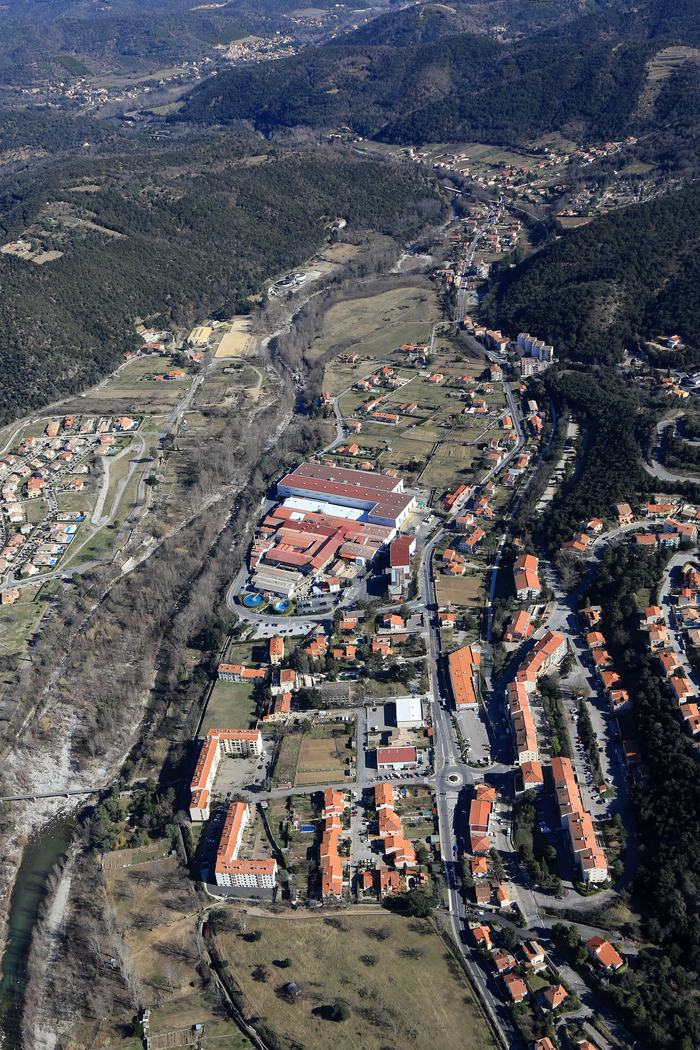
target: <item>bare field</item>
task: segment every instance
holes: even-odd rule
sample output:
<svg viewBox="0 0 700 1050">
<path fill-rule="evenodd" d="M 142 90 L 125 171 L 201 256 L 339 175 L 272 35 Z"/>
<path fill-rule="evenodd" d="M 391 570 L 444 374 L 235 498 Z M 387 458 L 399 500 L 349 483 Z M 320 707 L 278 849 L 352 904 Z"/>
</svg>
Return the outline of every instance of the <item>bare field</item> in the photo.
<svg viewBox="0 0 700 1050">
<path fill-rule="evenodd" d="M 329 780 L 339 781 L 344 778 L 346 766 L 342 765 L 336 744 L 333 739 L 312 739 L 307 735 L 303 740 L 295 786 L 306 786 L 318 783 L 325 783 Z"/>
<path fill-rule="evenodd" d="M 250 337 L 250 318 L 246 317 L 237 318 L 231 323 L 230 330 L 224 334 L 214 355 L 217 358 L 227 358 L 240 356 L 246 351 Z"/>
<path fill-rule="evenodd" d="M 310 1050 L 380 1050 L 386 1046 L 409 1047 L 415 1050 L 463 1050 L 492 1050 L 494 1040 L 470 986 L 431 922 L 420 922 L 383 912 L 371 916 L 343 915 L 340 930 L 319 917 L 282 920 L 247 917 L 247 932 L 262 932 L 259 942 L 227 933 L 217 934 L 217 943 L 249 1001 L 252 1014 L 267 1016 L 270 1027 Z M 327 1007 L 341 999 L 351 1010 L 351 1018 L 341 1025 L 327 1019 Z M 290 1005 L 279 993 L 288 980 L 295 981 L 304 992 L 302 1001 Z M 260 967 L 271 967 L 275 976 L 269 983 L 255 979 Z M 284 970 L 274 969 L 274 959 L 292 958 L 292 966 Z M 377 928 L 388 935 L 386 940 L 377 940 Z"/>
<path fill-rule="evenodd" d="M 348 243 L 338 243 L 322 252 L 322 257 L 328 262 L 341 264 L 349 261 L 357 255 L 359 251 L 359 247 Z"/>
<path fill-rule="evenodd" d="M 436 581 L 436 591 L 437 599 L 440 604 L 449 602 L 459 606 L 480 605 L 481 597 L 479 592 L 483 587 L 483 580 L 480 576 L 474 577 L 468 576 L 452 578 L 440 576 Z"/>
<path fill-rule="evenodd" d="M 294 783 L 300 751 L 302 744 L 302 732 L 290 732 L 285 735 L 280 747 L 279 755 L 273 771 L 273 779 L 275 783 Z"/>
</svg>

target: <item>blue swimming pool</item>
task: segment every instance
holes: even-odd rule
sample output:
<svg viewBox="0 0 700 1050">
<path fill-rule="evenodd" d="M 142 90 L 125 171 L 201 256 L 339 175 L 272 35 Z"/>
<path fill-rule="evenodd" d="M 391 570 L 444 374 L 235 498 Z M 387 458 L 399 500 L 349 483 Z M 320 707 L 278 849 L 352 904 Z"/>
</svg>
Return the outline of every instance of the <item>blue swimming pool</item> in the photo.
<svg viewBox="0 0 700 1050">
<path fill-rule="evenodd" d="M 249 593 L 243 597 L 242 601 L 245 606 L 250 607 L 255 607 L 260 605 L 263 601 L 262 595 L 253 593 Z"/>
<path fill-rule="evenodd" d="M 290 606 L 290 602 L 286 600 L 277 601 L 273 606 L 274 611 L 281 613 L 286 612 Z"/>
</svg>

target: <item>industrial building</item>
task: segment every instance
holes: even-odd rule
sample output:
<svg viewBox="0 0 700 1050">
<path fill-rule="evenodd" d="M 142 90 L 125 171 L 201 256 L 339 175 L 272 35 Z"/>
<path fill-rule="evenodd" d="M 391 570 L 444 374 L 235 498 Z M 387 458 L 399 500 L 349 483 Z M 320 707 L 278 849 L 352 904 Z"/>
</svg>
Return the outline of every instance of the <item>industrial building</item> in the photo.
<svg viewBox="0 0 700 1050">
<path fill-rule="evenodd" d="M 366 512 L 366 520 L 371 523 L 399 528 L 416 506 L 415 497 L 403 492 L 403 478 L 315 463 L 304 463 L 278 483 L 277 490 L 280 497 L 296 496 L 308 498 L 316 497 L 328 503 L 358 509 Z"/>
<path fill-rule="evenodd" d="M 423 725 L 423 706 L 421 697 L 417 696 L 407 696 L 396 699 L 396 724 L 398 728 L 414 728 Z"/>
<path fill-rule="evenodd" d="M 450 679 L 455 706 L 458 711 L 463 710 L 475 709 L 479 706 L 474 681 L 479 672 L 480 658 L 480 653 L 472 650 L 470 646 L 465 646 L 449 655 L 448 662 Z"/>
</svg>

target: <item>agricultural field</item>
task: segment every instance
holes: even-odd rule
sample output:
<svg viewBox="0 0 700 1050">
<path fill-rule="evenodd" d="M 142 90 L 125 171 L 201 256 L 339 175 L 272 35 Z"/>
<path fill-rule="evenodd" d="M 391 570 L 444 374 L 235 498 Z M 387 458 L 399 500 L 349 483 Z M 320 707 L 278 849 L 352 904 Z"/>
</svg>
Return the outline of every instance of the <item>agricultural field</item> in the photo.
<svg viewBox="0 0 700 1050">
<path fill-rule="evenodd" d="M 256 705 L 253 695 L 255 685 L 244 682 L 239 683 L 216 681 L 210 698 L 202 726 L 202 736 L 213 728 L 238 729 L 248 729 L 254 727 L 257 720 Z"/>
<path fill-rule="evenodd" d="M 312 362 L 336 344 L 346 339 L 349 333 L 359 341 L 351 348 L 365 361 L 379 358 L 406 342 L 427 341 L 432 324 L 442 319 L 435 290 L 426 280 L 425 287 L 409 287 L 396 289 L 377 296 L 346 301 L 333 306 L 325 315 L 323 335 L 312 343 L 305 356 Z"/>
<path fill-rule="evenodd" d="M 409 1046 L 414 1050 L 461 1050 L 465 1045 L 476 1050 L 490 1050 L 495 1045 L 489 1028 L 469 984 L 432 922 L 412 920 L 384 912 L 370 916 L 298 917 L 285 921 L 247 916 L 246 935 L 220 931 L 216 936 L 217 947 L 228 961 L 231 974 L 242 988 L 254 1015 L 267 1017 L 271 1028 L 309 1050 L 380 1049 L 387 1046 Z M 330 1009 L 338 1000 L 346 1003 L 352 1016 L 340 1025 L 328 1019 Z M 292 1005 L 280 993 L 289 980 L 296 982 L 302 990 L 302 999 Z M 291 958 L 291 966 L 282 970 L 275 967 L 275 960 Z M 258 942 L 252 937 L 258 930 L 263 934 Z M 259 979 L 270 970 L 272 980 Z"/>
<path fill-rule="evenodd" d="M 295 786 L 300 787 L 318 784 L 336 783 L 344 779 L 348 766 L 347 759 L 353 752 L 347 746 L 354 733 L 349 736 L 345 731 L 339 732 L 339 727 L 330 727 L 324 726 L 315 728 L 304 734 Z"/>
<path fill-rule="evenodd" d="M 69 413 L 75 416 L 135 414 L 147 416 L 164 412 L 173 408 L 184 395 L 194 375 L 188 374 L 184 381 L 158 381 L 153 378 L 156 374 L 162 375 L 174 367 L 169 357 L 148 357 L 136 358 L 124 365 L 116 375 L 112 375 L 102 384 L 86 394 L 64 402 L 61 408 L 63 414 Z"/>
</svg>

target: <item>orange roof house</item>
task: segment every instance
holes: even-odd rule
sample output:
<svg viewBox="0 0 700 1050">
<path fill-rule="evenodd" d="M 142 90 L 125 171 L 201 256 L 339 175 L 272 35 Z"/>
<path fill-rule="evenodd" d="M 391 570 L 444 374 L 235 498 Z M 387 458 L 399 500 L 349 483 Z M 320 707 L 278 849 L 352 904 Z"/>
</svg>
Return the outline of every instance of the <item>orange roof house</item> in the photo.
<svg viewBox="0 0 700 1050">
<path fill-rule="evenodd" d="M 624 961 L 619 954 L 607 940 L 599 936 L 595 936 L 585 944 L 589 954 L 594 963 L 601 969 L 607 972 L 613 972 L 619 969 L 624 965 Z"/>
<path fill-rule="evenodd" d="M 545 989 L 538 998 L 543 1009 L 554 1012 L 563 1003 L 568 996 L 566 989 L 560 984 Z"/>
<path fill-rule="evenodd" d="M 528 993 L 527 987 L 524 981 L 515 975 L 508 974 L 503 978 L 505 988 L 511 1000 L 516 1004 L 522 1002 L 527 999 Z"/>
</svg>

